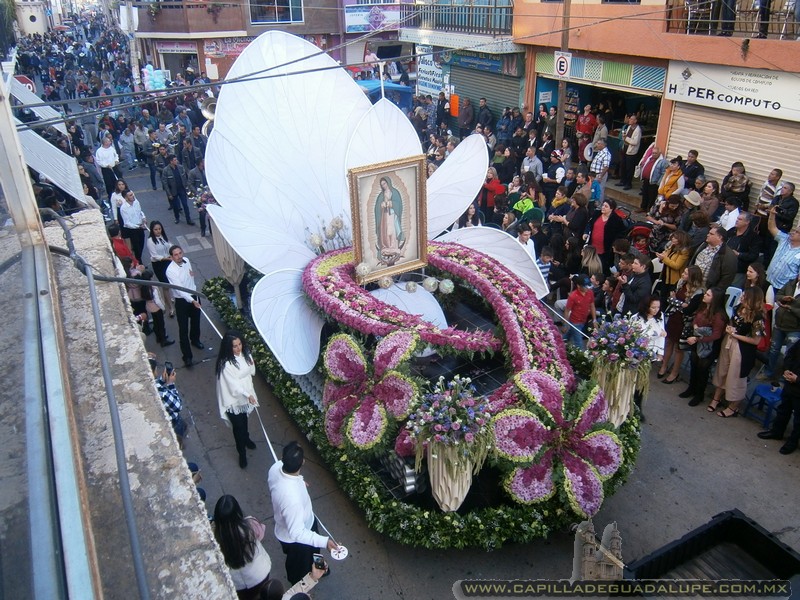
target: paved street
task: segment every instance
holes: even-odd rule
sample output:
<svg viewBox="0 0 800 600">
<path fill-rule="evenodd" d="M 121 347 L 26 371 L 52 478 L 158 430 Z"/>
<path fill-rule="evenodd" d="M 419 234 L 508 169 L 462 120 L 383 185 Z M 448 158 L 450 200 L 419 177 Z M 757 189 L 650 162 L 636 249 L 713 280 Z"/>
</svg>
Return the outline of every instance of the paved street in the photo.
<svg viewBox="0 0 800 600">
<path fill-rule="evenodd" d="M 677 395 L 685 385 L 666 386 L 653 378 L 639 462 L 626 485 L 605 503 L 594 523 L 598 531 L 615 519 L 622 534 L 624 559 L 628 563 L 681 536 L 723 510 L 738 508 L 793 547 L 800 548 L 797 508 L 800 452 L 785 457 L 777 453 L 781 443 L 756 439 L 760 424 L 748 419 L 722 419 L 706 412 L 703 405 L 691 409 Z M 452 582 L 464 578 L 567 578 L 571 575 L 573 538 L 566 531 L 527 546 L 508 546 L 490 554 L 480 551 L 433 551 L 399 546 L 365 527 L 362 513 L 342 494 L 324 465 L 306 443 L 307 460 L 304 472 L 318 516 L 351 554 L 344 562 L 332 562 L 332 575 L 321 582 L 312 594 L 318 599 L 442 599 L 451 597 Z M 202 339 L 208 348 L 195 352 L 195 360 L 204 359 L 191 370 L 178 368 L 178 385 L 195 421 L 184 449 L 187 459 L 201 464 L 209 513 L 221 493 L 236 495 L 246 513 L 260 518 L 271 532 L 271 506 L 266 486 L 266 472 L 272 462 L 255 414 L 248 424 L 258 449 L 250 452 L 248 469 L 239 469 L 231 432 L 219 417 L 215 395 L 213 371 L 219 340 L 211 327 L 204 321 Z M 149 218 L 163 221 L 170 240 L 181 245 L 195 267 L 198 282 L 220 274 L 210 237 L 200 238 L 199 226 L 174 225 L 163 191 L 152 192 L 146 168 L 125 174 Z M 302 436 L 278 402 L 270 396 L 263 381 L 259 380 L 260 415 L 279 455 L 282 444 Z M 273 561 L 273 575 L 286 581 L 280 545 L 268 534 L 264 544 Z M 151 335 L 147 343 L 164 359 L 182 366 L 178 343 L 162 351 Z M 167 318 L 167 333 L 177 341 L 177 322 Z M 206 308 L 220 330 L 225 330 L 210 308 Z"/>
</svg>

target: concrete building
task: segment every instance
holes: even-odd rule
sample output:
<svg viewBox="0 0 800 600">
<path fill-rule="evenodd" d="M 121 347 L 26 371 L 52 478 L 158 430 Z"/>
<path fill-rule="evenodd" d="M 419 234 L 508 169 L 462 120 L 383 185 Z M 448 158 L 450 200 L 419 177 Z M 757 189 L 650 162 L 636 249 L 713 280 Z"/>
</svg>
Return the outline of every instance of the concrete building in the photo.
<svg viewBox="0 0 800 600">
<path fill-rule="evenodd" d="M 741 9 L 731 15 L 716 15 L 712 10 L 700 11 L 705 4 L 672 0 L 643 0 L 636 2 L 572 1 L 569 22 L 569 50 L 572 56 L 568 87 L 567 111 L 603 101 L 613 114 L 612 138 L 616 133 L 626 113 L 639 112 L 645 136 L 642 152 L 654 138 L 669 156 L 685 156 L 690 148 L 698 150 L 707 175 L 721 181 L 734 161 L 742 160 L 756 191 L 772 168 L 781 167 L 786 174 L 800 174 L 800 156 L 792 150 L 800 130 L 798 119 L 800 83 L 796 75 L 800 48 L 794 41 L 796 26 L 785 2 L 773 2 L 773 14 L 759 16 L 758 10 Z M 535 1 L 515 4 L 513 38 L 526 47 L 525 98 L 531 103 L 555 103 L 558 77 L 555 71 L 554 51 L 560 50 L 563 3 Z"/>
<path fill-rule="evenodd" d="M 169 70 L 172 77 L 192 66 L 196 73 L 205 72 L 212 79 L 224 78 L 235 60 L 253 38 L 270 29 L 278 29 L 302 36 L 324 50 L 331 50 L 331 55 L 338 59 L 341 55 L 337 48 L 342 38 L 338 1 L 327 0 L 312 3 L 307 0 L 294 0 L 287 2 L 272 0 L 255 0 L 245 3 L 203 2 L 151 3 L 146 7 L 138 7 L 138 26 L 135 34 L 142 66 L 150 61 L 155 68 Z"/>
<path fill-rule="evenodd" d="M 437 3 L 413 5 L 413 12 L 408 15 L 399 36 L 401 41 L 415 44 L 415 52 L 420 56 L 418 92 L 435 96 L 442 90 L 457 97 L 457 102 L 451 101 L 451 114 L 456 115 L 455 104 L 463 106 L 465 98 L 469 98 L 477 114 L 479 99 L 484 96 L 496 122 L 505 107 L 521 106 L 525 87 L 524 48 L 512 40 L 513 13 L 512 2 L 508 0 L 468 1 L 445 0 Z"/>
</svg>

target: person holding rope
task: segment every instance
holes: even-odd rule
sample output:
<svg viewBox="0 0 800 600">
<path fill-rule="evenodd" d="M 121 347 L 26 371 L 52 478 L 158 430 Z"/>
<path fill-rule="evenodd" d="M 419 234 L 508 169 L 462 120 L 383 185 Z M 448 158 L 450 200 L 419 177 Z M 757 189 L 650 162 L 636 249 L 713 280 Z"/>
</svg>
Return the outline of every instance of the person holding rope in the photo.
<svg viewBox="0 0 800 600">
<path fill-rule="evenodd" d="M 325 547 L 332 552 L 340 547 L 332 538 L 323 536 L 317 532 L 319 523 L 315 516 L 306 484 L 300 472 L 304 463 L 304 451 L 297 441 L 292 441 L 284 447 L 281 461 L 276 461 L 268 471 L 268 484 L 272 501 L 275 522 L 274 533 L 287 557 L 285 563 L 288 582 L 293 585 L 302 580 L 305 575 L 310 572 L 313 564 L 313 554 L 318 553 L 321 547 Z"/>
</svg>

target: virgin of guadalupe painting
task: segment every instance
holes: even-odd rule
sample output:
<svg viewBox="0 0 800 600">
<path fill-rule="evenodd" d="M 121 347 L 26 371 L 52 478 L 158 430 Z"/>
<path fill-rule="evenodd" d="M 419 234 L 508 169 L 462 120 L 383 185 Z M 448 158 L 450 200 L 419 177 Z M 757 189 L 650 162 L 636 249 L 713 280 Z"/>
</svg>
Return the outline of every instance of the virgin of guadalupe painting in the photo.
<svg viewBox="0 0 800 600">
<path fill-rule="evenodd" d="M 375 215 L 377 243 L 375 247 L 380 265 L 393 266 L 402 256 L 402 252 L 405 245 L 405 237 L 402 224 L 403 210 L 403 201 L 400 193 L 392 184 L 391 176 L 383 176 L 378 180 L 381 190 L 376 197 L 375 206 Z"/>
<path fill-rule="evenodd" d="M 357 263 L 366 265 L 369 269 L 369 274 L 360 278 L 363 283 L 377 279 L 385 275 L 393 275 L 424 266 L 427 253 L 424 169 L 424 157 L 413 157 L 406 159 L 353 169 L 349 172 L 355 253 Z"/>
</svg>

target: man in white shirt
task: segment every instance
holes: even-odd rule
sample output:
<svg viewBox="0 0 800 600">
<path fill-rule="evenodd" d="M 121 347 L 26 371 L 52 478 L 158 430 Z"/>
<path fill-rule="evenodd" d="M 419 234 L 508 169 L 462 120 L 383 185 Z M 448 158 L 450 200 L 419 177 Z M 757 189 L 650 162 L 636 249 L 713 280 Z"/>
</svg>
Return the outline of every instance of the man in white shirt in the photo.
<svg viewBox="0 0 800 600">
<path fill-rule="evenodd" d="M 179 328 L 179 339 L 183 360 L 186 367 L 190 367 L 194 364 L 191 346 L 202 350 L 205 346 L 200 340 L 200 324 L 201 306 L 198 295 L 172 288 L 172 295 L 175 301 L 175 310 Z M 196 291 L 193 269 L 188 259 L 184 257 L 182 249 L 179 245 L 173 245 L 169 251 L 172 262 L 166 269 L 166 275 L 170 284 Z"/>
<path fill-rule="evenodd" d="M 628 126 L 623 137 L 624 147 L 621 158 L 622 174 L 618 186 L 622 186 L 624 190 L 628 190 L 632 189 L 632 180 L 641 142 L 642 130 L 635 115 L 630 115 L 628 122 Z"/>
<path fill-rule="evenodd" d="M 718 220 L 720 227 L 727 231 L 735 227 L 740 211 L 740 207 L 739 200 L 735 197 L 730 196 L 724 202 L 725 210 Z"/>
<path fill-rule="evenodd" d="M 532 233 L 527 222 L 525 222 L 517 226 L 518 239 L 517 240 L 526 250 L 535 261 L 536 259 L 535 246 L 534 242 L 531 238 Z"/>
<path fill-rule="evenodd" d="M 122 178 L 122 174 L 119 168 L 119 157 L 113 145 L 113 141 L 109 133 L 102 138 L 101 146 L 95 151 L 95 162 L 101 169 L 101 173 L 105 184 L 106 192 L 109 197 L 114 190 L 117 180 Z"/>
<path fill-rule="evenodd" d="M 293 585 L 302 579 L 311 569 L 313 562 L 313 554 L 318 553 L 320 548 L 325 547 L 330 551 L 339 548 L 333 540 L 317 533 L 318 523 L 314 514 L 306 483 L 300 472 L 304 462 L 304 453 L 302 448 L 295 440 L 283 447 L 282 459 L 271 466 L 268 475 L 268 484 L 273 507 L 275 525 L 274 533 L 281 545 L 286 558 L 285 564 L 288 581 Z"/>
</svg>

